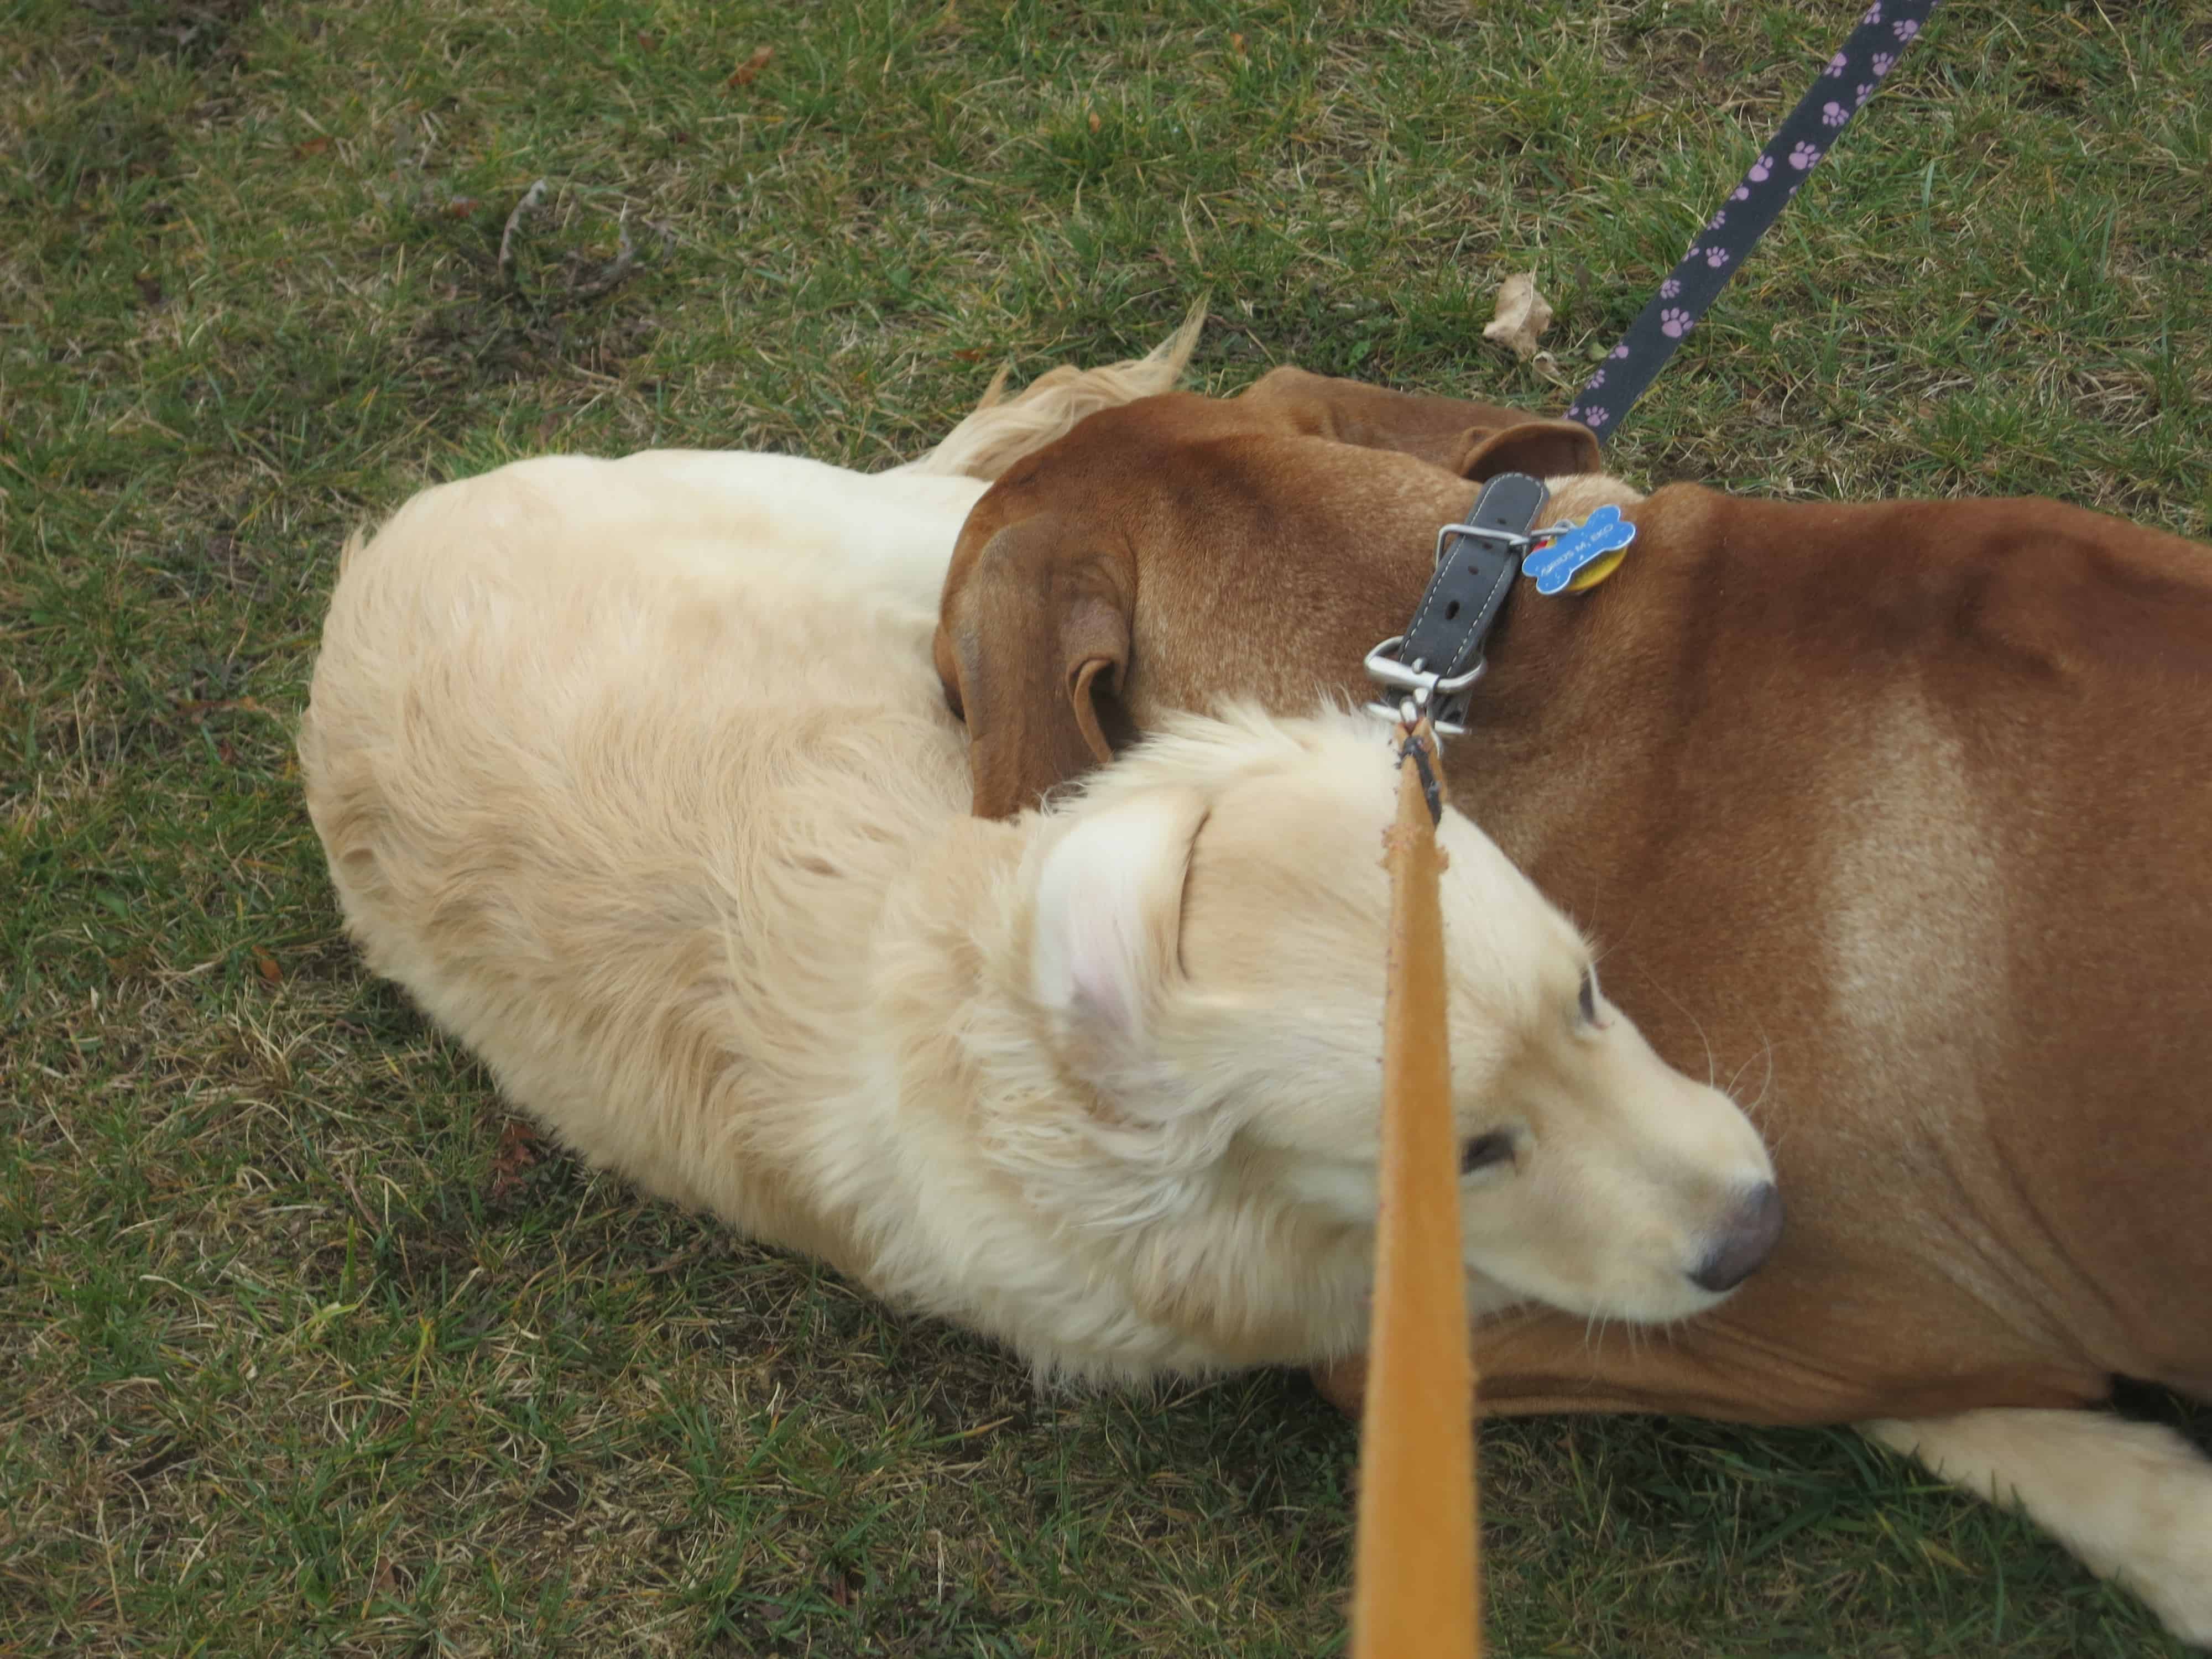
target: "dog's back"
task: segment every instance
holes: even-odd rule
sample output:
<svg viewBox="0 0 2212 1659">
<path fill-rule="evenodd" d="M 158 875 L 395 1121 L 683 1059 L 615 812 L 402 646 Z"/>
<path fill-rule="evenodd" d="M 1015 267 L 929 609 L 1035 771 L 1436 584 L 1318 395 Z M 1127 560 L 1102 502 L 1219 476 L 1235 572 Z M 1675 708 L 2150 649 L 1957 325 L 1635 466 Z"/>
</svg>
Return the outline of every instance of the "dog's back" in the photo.
<svg viewBox="0 0 2212 1659">
<path fill-rule="evenodd" d="M 680 1202 L 731 1204 L 731 1189 L 703 1190 L 700 1171 L 744 1163 L 715 1139 L 769 1133 L 779 1102 L 819 1097 L 849 1042 L 875 902 L 927 823 L 963 810 L 962 739 L 936 696 L 926 651 L 933 585 L 977 482 L 899 474 L 869 478 L 787 457 L 647 454 L 620 462 L 541 459 L 425 493 L 348 559 L 335 595 L 301 744 L 308 799 L 348 917 L 377 970 L 398 981 L 550 1121 L 634 1131 L 605 1160 Z M 720 1122 L 662 1121 L 672 1102 L 713 1097 L 759 1107 Z"/>
<path fill-rule="evenodd" d="M 1807 1195 L 1808 1228 L 1834 1208 L 1828 1263 L 1896 1284 L 1902 1249 L 1948 1296 L 1895 1297 L 1873 1352 L 1929 1356 L 1960 1348 L 1968 1304 L 2049 1364 L 2132 1372 L 2212 1398 L 2212 1329 L 2201 1313 L 2212 1266 L 2205 1146 L 2212 1063 L 2212 562 L 2198 544 L 2049 501 L 1819 505 L 1748 500 L 1674 485 L 1638 506 L 1642 562 L 1559 622 L 1590 671 L 1531 726 L 1557 747 L 1575 732 L 1599 765 L 1532 785 L 1495 823 L 1548 889 L 1571 904 L 1605 907 L 1639 978 L 1688 1001 L 1716 1045 L 1771 1042 L 1783 1160 L 1828 1171 Z M 1782 1286 L 1723 1315 L 1813 1349 L 1838 1312 L 1791 1308 Z M 1700 1039 L 1686 1012 L 1656 1011 L 1651 1020 L 1685 1048 Z M 1912 1200 L 1880 1230 L 1841 1212 L 1878 1212 L 1901 1194 Z M 1707 1357 L 1729 1364 L 1717 1332 Z"/>
</svg>

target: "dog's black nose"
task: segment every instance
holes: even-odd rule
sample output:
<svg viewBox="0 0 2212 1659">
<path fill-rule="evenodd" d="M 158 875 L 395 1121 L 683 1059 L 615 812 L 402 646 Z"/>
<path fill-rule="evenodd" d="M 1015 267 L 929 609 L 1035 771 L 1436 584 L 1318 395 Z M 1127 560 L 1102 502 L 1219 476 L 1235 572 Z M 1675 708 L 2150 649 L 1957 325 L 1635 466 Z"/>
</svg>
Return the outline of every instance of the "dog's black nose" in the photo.
<svg viewBox="0 0 2212 1659">
<path fill-rule="evenodd" d="M 1698 1287 L 1717 1294 L 1735 1289 L 1769 1258 L 1784 1229 L 1784 1206 L 1778 1190 L 1772 1182 L 1760 1184 L 1739 1203 L 1723 1233 L 1699 1267 L 1689 1276 Z"/>
</svg>

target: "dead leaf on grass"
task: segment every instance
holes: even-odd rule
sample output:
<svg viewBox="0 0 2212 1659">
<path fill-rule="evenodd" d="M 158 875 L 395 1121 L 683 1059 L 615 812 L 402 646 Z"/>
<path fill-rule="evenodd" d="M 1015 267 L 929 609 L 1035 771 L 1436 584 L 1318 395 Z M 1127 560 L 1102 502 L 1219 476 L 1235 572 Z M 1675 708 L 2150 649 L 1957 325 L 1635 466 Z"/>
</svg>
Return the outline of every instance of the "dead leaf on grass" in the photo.
<svg viewBox="0 0 2212 1659">
<path fill-rule="evenodd" d="M 526 1172 L 542 1159 L 542 1144 L 535 1130 L 523 1120 L 507 1117 L 501 1125 L 499 1146 L 494 1155 L 487 1196 L 494 1201 L 502 1200 L 521 1185 Z"/>
<path fill-rule="evenodd" d="M 750 85 L 772 61 L 775 53 L 773 46 L 763 46 L 756 49 L 745 61 L 739 64 L 727 78 L 726 85 L 733 88 Z"/>
<path fill-rule="evenodd" d="M 1502 283 L 1498 293 L 1493 319 L 1483 330 L 1484 338 L 1509 346 L 1518 360 L 1526 362 L 1538 354 L 1538 340 L 1553 319 L 1553 310 L 1536 289 L 1534 272 L 1513 274 Z"/>
</svg>

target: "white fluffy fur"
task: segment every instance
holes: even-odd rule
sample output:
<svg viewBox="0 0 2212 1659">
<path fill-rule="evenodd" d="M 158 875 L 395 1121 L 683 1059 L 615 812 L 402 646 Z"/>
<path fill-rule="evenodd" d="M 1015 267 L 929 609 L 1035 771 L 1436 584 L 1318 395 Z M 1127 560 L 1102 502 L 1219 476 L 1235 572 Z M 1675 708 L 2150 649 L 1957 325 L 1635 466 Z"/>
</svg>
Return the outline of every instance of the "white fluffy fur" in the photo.
<svg viewBox="0 0 2212 1659">
<path fill-rule="evenodd" d="M 928 651 L 939 579 L 979 482 L 923 466 L 869 477 L 790 457 L 658 453 L 619 461 L 542 459 L 423 492 L 344 562 L 300 740 L 309 804 L 349 922 L 368 959 L 489 1063 L 509 1097 L 589 1159 L 757 1236 L 821 1255 L 882 1295 L 997 1335 L 1046 1371 L 1108 1378 L 1324 1358 L 1362 1339 L 1374 1217 L 1386 886 L 1379 859 L 1395 786 L 1382 730 L 1362 716 L 1183 721 L 1046 812 L 1003 824 L 969 817 L 963 731 L 945 710 Z M 1619 1014 L 1577 1015 L 1585 944 L 1469 823 L 1444 823 L 1455 1091 L 1462 1133 L 1508 1132 L 1518 1155 L 1464 1184 L 1471 1303 L 1539 1298 L 1598 1316 L 1668 1320 L 1711 1303 L 1687 1278 L 1770 1165 L 1753 1130 L 1728 1099 L 1665 1068 Z"/>
</svg>

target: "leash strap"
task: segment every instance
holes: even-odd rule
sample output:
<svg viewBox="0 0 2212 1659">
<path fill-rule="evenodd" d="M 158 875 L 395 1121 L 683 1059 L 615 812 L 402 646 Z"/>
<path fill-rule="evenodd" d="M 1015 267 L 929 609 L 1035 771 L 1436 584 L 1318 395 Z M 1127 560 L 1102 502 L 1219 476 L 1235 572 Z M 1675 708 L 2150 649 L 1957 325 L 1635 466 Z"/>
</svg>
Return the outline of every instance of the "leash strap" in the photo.
<svg viewBox="0 0 2212 1659">
<path fill-rule="evenodd" d="M 1940 0 L 1874 0 L 1859 24 L 1719 210 L 1708 221 L 1682 259 L 1565 414 L 1601 434 L 1618 425 L 1680 343 L 1690 334 L 1752 249 L 1861 107 L 1877 92 Z"/>
<path fill-rule="evenodd" d="M 1481 1659 L 1474 1371 L 1468 1319 L 1439 881 L 1444 861 L 1435 835 L 1442 766 L 1434 734 L 1425 721 L 1394 732 L 1401 757 L 1396 816 L 1384 839 L 1392 898 L 1382 1048 L 1381 1183 L 1367 1389 L 1361 1420 L 1351 1659 Z"/>
<path fill-rule="evenodd" d="M 1485 483 L 1466 522 L 1445 526 L 1439 533 L 1435 571 L 1406 633 L 1382 643 L 1367 657 L 1367 671 L 1379 684 L 1401 693 L 1415 713 L 1428 714 L 1441 732 L 1461 732 L 1470 690 L 1483 671 L 1482 649 L 1520 571 L 1531 532 L 1547 501 L 1547 489 L 1539 480 L 1517 473 L 1501 473 Z M 1393 703 L 1380 706 L 1380 711 L 1395 715 L 1404 712 Z"/>
<path fill-rule="evenodd" d="M 1468 1337 L 1458 1217 L 1437 830 L 1443 785 L 1435 733 L 1461 729 L 1467 695 L 1483 669 L 1482 647 L 1519 572 L 1547 493 L 1538 480 L 1505 473 L 1486 484 L 1468 521 L 1439 532 L 1437 565 L 1408 630 L 1369 653 L 1368 672 L 1397 698 L 1379 709 L 1398 720 L 1399 799 L 1396 821 L 1384 839 L 1393 903 L 1383 1026 L 1381 1204 L 1360 1454 L 1352 1632 L 1352 1659 L 1479 1659 L 1482 1652 L 1474 1405 L 1476 1380 Z M 1617 425 L 1854 113 L 1878 88 L 1937 0 L 1875 0 L 1856 31 L 1567 414 L 1595 432 Z"/>
<path fill-rule="evenodd" d="M 1432 727 L 1425 732 L 1417 728 L 1405 736 L 1400 745 L 1401 770 L 1409 762 L 1414 768 L 1432 831 L 1440 827 L 1443 807 L 1441 772 L 1435 751 L 1435 740 Z"/>
</svg>

